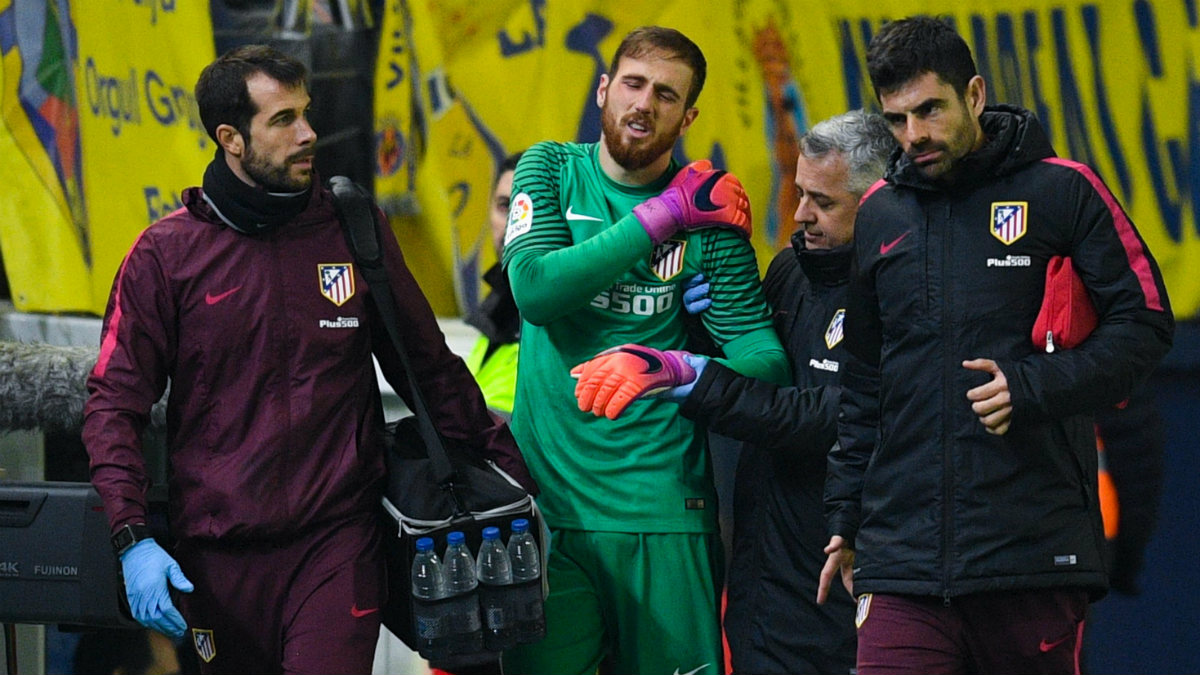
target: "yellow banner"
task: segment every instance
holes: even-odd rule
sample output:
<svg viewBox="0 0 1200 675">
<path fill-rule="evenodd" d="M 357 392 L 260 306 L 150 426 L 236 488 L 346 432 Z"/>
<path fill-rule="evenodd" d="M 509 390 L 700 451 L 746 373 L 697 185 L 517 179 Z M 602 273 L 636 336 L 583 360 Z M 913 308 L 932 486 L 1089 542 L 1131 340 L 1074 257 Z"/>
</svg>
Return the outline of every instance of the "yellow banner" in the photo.
<svg viewBox="0 0 1200 675">
<path fill-rule="evenodd" d="M 202 127 L 192 89 L 201 69 L 215 58 L 207 2 L 73 0 L 72 13 L 79 32 L 75 74 L 83 153 L 83 188 L 90 228 L 93 311 L 102 312 L 117 268 L 138 234 L 158 218 L 182 206 L 179 196 L 185 187 L 198 184 L 216 148 Z"/>
<path fill-rule="evenodd" d="M 759 258 L 764 265 L 793 231 L 795 138 L 813 122 L 855 107 L 877 107 L 865 70 L 865 44 L 885 18 L 924 12 L 949 15 L 972 47 L 992 99 L 1028 107 L 1042 119 L 1059 154 L 1093 165 L 1130 213 L 1163 268 L 1177 316 L 1194 317 L 1200 307 L 1200 286 L 1188 278 L 1200 265 L 1200 21 L 1192 3 L 1146 3 L 1138 0 L 980 1 L 969 3 L 946 0 L 834 3 L 756 0 L 699 3 L 689 0 L 648 5 L 605 1 L 558 3 L 544 1 L 406 0 L 391 4 L 384 17 L 376 105 L 392 122 L 380 122 L 380 157 L 390 157 L 393 172 L 381 171 L 376 188 L 399 216 L 394 222 L 408 251 L 431 245 L 417 274 L 439 313 L 454 313 L 480 296 L 478 276 L 494 259 L 486 240 L 486 201 L 496 164 L 504 155 L 544 139 L 594 141 L 600 134 L 594 89 L 621 37 L 636 26 L 655 23 L 676 27 L 697 42 L 709 61 L 708 81 L 698 103 L 701 113 L 679 148 L 685 159 L 708 157 L 740 176 L 752 195 Z"/>
<path fill-rule="evenodd" d="M 0 186 L 0 245 L 16 308 L 31 311 L 86 311 L 92 309 L 86 223 L 81 187 L 81 162 L 71 56 L 73 27 L 65 5 L 41 0 L 0 0 Z"/>
<path fill-rule="evenodd" d="M 457 265 L 452 256 L 454 231 L 448 226 L 453 220 L 450 199 L 453 183 L 446 180 L 440 167 L 447 152 L 430 153 L 428 145 L 436 138 L 441 147 L 452 137 L 440 122 L 450 102 L 446 92 L 440 39 L 431 32 L 425 3 L 420 0 L 394 0 L 383 16 L 376 74 L 375 119 L 376 153 L 376 196 L 396 232 L 408 264 L 439 314 L 454 313 L 456 305 L 449 274 Z"/>
<path fill-rule="evenodd" d="M 138 233 L 158 217 L 180 206 L 179 192 L 198 181 L 214 149 L 202 128 L 191 89 L 200 69 L 214 58 L 207 3 L 177 3 L 172 0 L 140 0 L 124 2 L 97 0 L 0 0 L 0 112 L 0 181 L 5 186 L 0 205 L 0 242 L 16 308 L 25 311 L 102 313 L 116 269 Z"/>
<path fill-rule="evenodd" d="M 594 141 L 600 134 L 595 88 L 622 36 L 639 25 L 658 23 L 679 28 L 698 43 L 709 60 L 708 81 L 697 105 L 702 112 L 677 149 L 682 159 L 708 157 L 741 177 L 753 198 L 757 247 L 763 264 L 787 242 L 792 226 L 795 138 L 813 122 L 851 108 L 877 105 L 864 68 L 865 45 L 884 19 L 921 12 L 950 15 L 973 49 L 993 100 L 1025 105 L 1041 118 L 1059 154 L 1093 165 L 1127 209 L 1162 266 L 1177 316 L 1189 319 L 1200 311 L 1200 286 L 1189 277 L 1200 265 L 1200 20 L 1196 3 L 1157 3 L 1140 0 L 976 0 L 881 0 L 847 3 L 783 0 L 667 0 L 655 4 L 596 0 L 565 3 L 542 0 L 399 0 L 384 4 L 375 79 L 376 189 L 422 286 L 441 315 L 457 314 L 481 296 L 479 276 L 495 260 L 486 232 L 487 199 L 497 164 L 508 154 L 544 139 Z M 214 149 L 200 127 L 190 91 L 199 70 L 214 56 L 206 3 L 181 4 L 168 0 L 0 0 L 0 181 L 0 244 L 18 308 L 36 311 L 101 311 L 113 274 L 136 233 L 177 204 L 180 189 L 197 182 Z"/>
</svg>

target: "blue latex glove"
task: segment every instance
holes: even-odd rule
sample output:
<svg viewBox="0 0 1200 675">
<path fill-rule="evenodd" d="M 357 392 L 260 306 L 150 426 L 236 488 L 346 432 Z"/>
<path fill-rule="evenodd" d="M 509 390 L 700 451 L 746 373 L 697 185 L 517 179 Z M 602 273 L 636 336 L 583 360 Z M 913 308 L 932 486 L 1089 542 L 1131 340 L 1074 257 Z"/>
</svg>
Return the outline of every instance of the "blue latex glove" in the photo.
<svg viewBox="0 0 1200 675">
<path fill-rule="evenodd" d="M 189 593 L 194 590 L 193 584 L 187 579 L 176 561 L 152 539 L 143 539 L 122 554 L 121 560 L 127 596 L 133 616 L 140 624 L 174 638 L 182 638 L 188 626 L 182 616 L 172 603 L 167 582 L 182 592 Z"/>
<path fill-rule="evenodd" d="M 695 372 L 695 377 L 689 382 L 665 390 L 650 396 L 680 404 L 688 397 L 701 376 L 709 361 L 708 357 L 685 352 L 681 352 L 683 359 Z"/>
<path fill-rule="evenodd" d="M 690 314 L 699 314 L 711 307 L 712 301 L 708 296 L 711 286 L 706 282 L 703 274 L 697 274 L 684 284 L 683 302 L 686 310 Z"/>
</svg>

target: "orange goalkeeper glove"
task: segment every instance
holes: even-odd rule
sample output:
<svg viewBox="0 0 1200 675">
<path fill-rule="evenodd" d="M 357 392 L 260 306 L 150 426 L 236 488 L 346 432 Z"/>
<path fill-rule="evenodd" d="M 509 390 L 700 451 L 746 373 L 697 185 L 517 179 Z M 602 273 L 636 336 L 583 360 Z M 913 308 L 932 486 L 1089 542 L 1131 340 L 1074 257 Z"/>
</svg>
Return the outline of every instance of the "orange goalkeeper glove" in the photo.
<svg viewBox="0 0 1200 675">
<path fill-rule="evenodd" d="M 571 375 L 579 379 L 574 390 L 580 410 L 616 420 L 632 402 L 644 397 L 666 392 L 681 385 L 693 384 L 697 377 L 697 371 L 684 359 L 691 354 L 677 350 L 664 351 L 634 344 L 625 344 L 602 352 L 571 370 Z"/>
</svg>

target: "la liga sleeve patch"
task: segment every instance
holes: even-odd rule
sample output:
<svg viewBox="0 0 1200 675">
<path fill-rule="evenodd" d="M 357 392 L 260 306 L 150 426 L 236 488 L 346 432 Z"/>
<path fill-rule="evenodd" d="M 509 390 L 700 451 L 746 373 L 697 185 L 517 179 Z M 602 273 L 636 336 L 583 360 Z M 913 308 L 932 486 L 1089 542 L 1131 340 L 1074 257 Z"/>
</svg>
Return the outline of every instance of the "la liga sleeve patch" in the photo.
<svg viewBox="0 0 1200 675">
<path fill-rule="evenodd" d="M 515 195 L 512 199 L 504 240 L 506 246 L 516 238 L 526 233 L 531 229 L 533 217 L 533 206 L 532 201 L 528 194 L 522 192 Z"/>
</svg>

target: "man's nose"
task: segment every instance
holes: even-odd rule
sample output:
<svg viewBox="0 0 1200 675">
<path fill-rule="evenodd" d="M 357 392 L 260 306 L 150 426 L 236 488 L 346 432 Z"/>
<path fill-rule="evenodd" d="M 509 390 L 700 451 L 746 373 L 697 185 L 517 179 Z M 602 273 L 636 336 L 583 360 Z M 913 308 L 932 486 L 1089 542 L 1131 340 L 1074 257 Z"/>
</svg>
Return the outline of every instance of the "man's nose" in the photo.
<svg viewBox="0 0 1200 675">
<path fill-rule="evenodd" d="M 924 121 L 918 118 L 910 116 L 905 123 L 903 143 L 910 147 L 920 145 L 929 139 L 928 125 Z"/>
<path fill-rule="evenodd" d="M 793 217 L 794 221 L 798 224 L 810 223 L 815 221 L 815 213 L 811 201 L 807 196 L 800 199 Z"/>
<path fill-rule="evenodd" d="M 297 140 L 299 144 L 306 145 L 315 142 L 317 135 L 308 120 L 301 118 L 298 123 L 297 132 L 298 136 Z"/>
<path fill-rule="evenodd" d="M 649 87 L 644 87 L 633 101 L 634 108 L 640 111 L 648 111 L 652 109 L 654 100 L 654 95 L 653 88 Z"/>
</svg>

